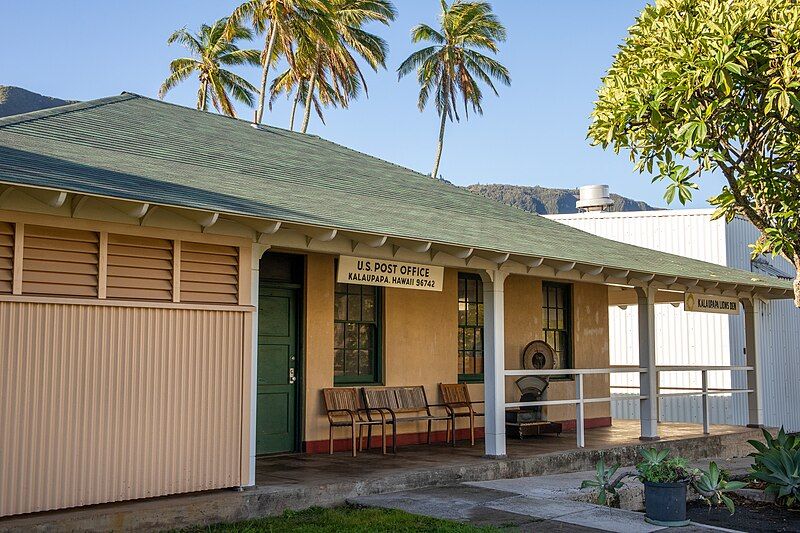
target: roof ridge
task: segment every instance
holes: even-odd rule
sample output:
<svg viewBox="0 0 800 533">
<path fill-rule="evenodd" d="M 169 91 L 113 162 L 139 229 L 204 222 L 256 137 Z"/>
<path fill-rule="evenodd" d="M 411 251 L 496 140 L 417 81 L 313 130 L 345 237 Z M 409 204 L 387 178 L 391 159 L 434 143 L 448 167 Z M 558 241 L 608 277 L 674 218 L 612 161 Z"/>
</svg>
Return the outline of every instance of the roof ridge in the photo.
<svg viewBox="0 0 800 533">
<path fill-rule="evenodd" d="M 30 112 L 12 115 L 5 117 L 0 117 L 0 128 L 12 125 L 38 120 L 49 117 L 98 107 L 114 103 L 142 97 L 133 93 L 123 93 L 118 95 L 53 107 Z"/>
<path fill-rule="evenodd" d="M 218 117 L 224 119 L 237 121 L 252 126 L 256 126 L 258 129 L 265 128 L 293 134 L 299 137 L 322 138 L 318 135 L 305 133 L 267 124 L 259 124 L 247 119 L 236 116 L 231 116 L 211 111 L 203 111 L 195 108 L 172 102 L 135 93 L 125 91 L 122 94 L 135 96 L 141 99 L 182 109 L 194 112 L 205 113 L 213 117 Z"/>
</svg>

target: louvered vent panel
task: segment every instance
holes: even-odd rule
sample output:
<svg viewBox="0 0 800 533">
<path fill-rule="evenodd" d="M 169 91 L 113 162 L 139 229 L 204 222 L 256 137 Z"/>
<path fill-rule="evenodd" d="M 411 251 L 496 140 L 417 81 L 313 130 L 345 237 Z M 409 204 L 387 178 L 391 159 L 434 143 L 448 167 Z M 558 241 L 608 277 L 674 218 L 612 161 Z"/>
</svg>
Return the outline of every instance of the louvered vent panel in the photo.
<svg viewBox="0 0 800 533">
<path fill-rule="evenodd" d="M 181 242 L 181 269 L 180 297 L 182 302 L 193 302 L 234 304 L 238 302 L 238 248 L 229 246 L 215 245 L 187 242 Z"/>
<path fill-rule="evenodd" d="M 88 231 L 30 225 L 25 225 L 23 260 L 23 274 L 22 293 L 27 294 L 58 295 L 92 297 L 97 297 L 99 237 L 97 233 Z"/>
<path fill-rule="evenodd" d="M 161 239 L 109 234 L 108 241 L 108 261 L 107 298 L 143 300 L 172 300 L 173 268 L 173 241 Z"/>
<path fill-rule="evenodd" d="M 13 282 L 13 264 L 14 242 L 14 227 L 11 223 L 0 222 L 0 293 L 11 293 Z"/>
</svg>

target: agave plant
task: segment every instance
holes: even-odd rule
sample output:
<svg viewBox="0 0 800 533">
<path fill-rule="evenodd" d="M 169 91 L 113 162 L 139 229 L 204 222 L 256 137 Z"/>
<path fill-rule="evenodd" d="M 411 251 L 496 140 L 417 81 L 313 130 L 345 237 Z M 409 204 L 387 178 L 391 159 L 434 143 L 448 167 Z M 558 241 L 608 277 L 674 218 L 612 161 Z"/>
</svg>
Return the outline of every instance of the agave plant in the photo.
<svg viewBox="0 0 800 533">
<path fill-rule="evenodd" d="M 581 483 L 581 489 L 588 488 L 598 488 L 597 501 L 598 505 L 610 505 L 608 501 L 613 501 L 617 495 L 617 490 L 623 487 L 624 483 L 623 479 L 631 475 L 628 473 L 622 473 L 614 479 L 615 474 L 620 467 L 620 463 L 607 467 L 602 456 L 596 466 L 595 479 L 585 480 Z"/>
<path fill-rule="evenodd" d="M 723 493 L 734 491 L 746 487 L 748 483 L 737 481 L 727 481 L 719 468 L 715 462 L 711 462 L 708 471 L 704 471 L 700 470 L 693 480 L 692 485 L 699 494 L 711 505 L 724 504 L 731 514 L 736 510 L 733 501 Z"/>
<path fill-rule="evenodd" d="M 617 496 L 617 491 L 623 486 L 625 477 L 637 477 L 640 481 L 661 482 L 687 481 L 710 505 L 724 504 L 732 515 L 735 511 L 734 502 L 725 493 L 743 488 L 748 484 L 737 481 L 727 481 L 722 471 L 714 461 L 710 463 L 708 471 L 688 468 L 686 460 L 680 457 L 669 458 L 669 449 L 659 450 L 651 448 L 639 450 L 644 460 L 636 465 L 636 472 L 623 472 L 614 477 L 620 465 L 606 466 L 602 456 L 596 467 L 595 478 L 581 482 L 581 488 L 598 488 L 597 503 L 601 505 L 608 505 L 608 502 Z M 798 451 L 798 461 L 795 465 L 795 491 L 800 477 L 800 454 Z"/>
<path fill-rule="evenodd" d="M 762 428 L 762 432 L 764 436 L 765 442 L 761 442 L 756 440 L 748 440 L 748 443 L 752 445 L 757 451 L 748 455 L 754 458 L 754 470 L 762 470 L 762 456 L 772 450 L 786 450 L 790 452 L 796 450 L 800 449 L 800 436 L 787 434 L 782 426 L 777 434 L 774 438 L 767 430 Z"/>
<path fill-rule="evenodd" d="M 639 479 L 644 482 L 663 483 L 668 483 L 684 481 L 688 481 L 696 474 L 693 470 L 689 468 L 686 460 L 680 457 L 668 457 L 670 453 L 668 449 L 658 450 L 654 448 L 640 450 L 640 453 L 645 460 L 636 465 Z"/>
<path fill-rule="evenodd" d="M 765 493 L 775 494 L 777 502 L 789 507 L 793 507 L 800 504 L 800 449 L 772 448 L 760 454 L 754 467 L 753 475 L 756 479 L 766 482 Z"/>
</svg>

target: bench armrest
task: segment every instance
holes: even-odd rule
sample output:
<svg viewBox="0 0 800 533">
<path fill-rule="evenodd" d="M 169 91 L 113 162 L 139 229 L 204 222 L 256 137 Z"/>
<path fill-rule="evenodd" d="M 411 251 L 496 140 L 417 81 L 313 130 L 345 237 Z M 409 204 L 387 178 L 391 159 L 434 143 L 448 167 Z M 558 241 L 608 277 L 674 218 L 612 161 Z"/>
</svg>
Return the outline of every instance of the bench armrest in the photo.
<svg viewBox="0 0 800 533">
<path fill-rule="evenodd" d="M 346 409 L 335 409 L 331 410 L 327 410 L 327 414 L 330 422 L 332 419 L 331 415 L 336 414 L 345 414 L 349 415 L 352 423 L 354 423 L 356 419 L 356 413 L 350 410 Z"/>
</svg>

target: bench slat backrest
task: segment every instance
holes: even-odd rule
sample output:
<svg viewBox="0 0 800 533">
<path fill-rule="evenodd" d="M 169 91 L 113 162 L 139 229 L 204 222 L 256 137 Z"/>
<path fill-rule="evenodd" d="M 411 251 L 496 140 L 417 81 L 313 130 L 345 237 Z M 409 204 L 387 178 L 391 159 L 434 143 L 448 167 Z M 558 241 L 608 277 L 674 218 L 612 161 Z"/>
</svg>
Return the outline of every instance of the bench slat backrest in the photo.
<svg viewBox="0 0 800 533">
<path fill-rule="evenodd" d="M 455 406 L 468 406 L 471 402 L 469 391 L 467 385 L 462 383 L 450 384 L 441 383 L 439 385 L 443 403 L 452 407 Z"/>
<path fill-rule="evenodd" d="M 423 386 L 406 386 L 402 387 L 365 387 L 363 390 L 365 402 L 368 408 L 386 408 L 390 409 L 396 413 L 410 412 L 429 411 L 425 392 Z"/>
<path fill-rule="evenodd" d="M 356 388 L 342 387 L 337 387 L 333 388 L 327 388 L 323 389 L 323 394 L 325 405 L 327 411 L 346 410 L 355 412 L 361 408 L 358 391 Z"/>
</svg>

